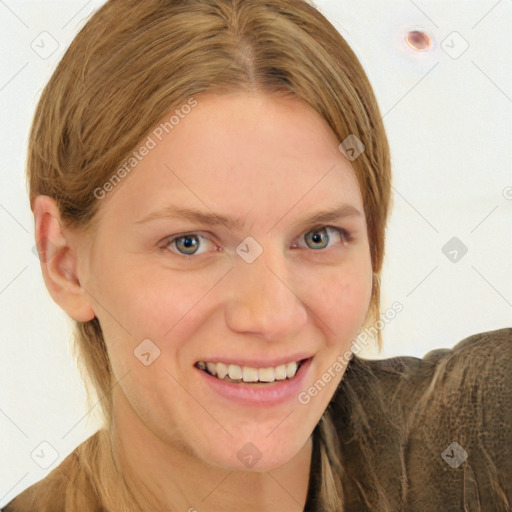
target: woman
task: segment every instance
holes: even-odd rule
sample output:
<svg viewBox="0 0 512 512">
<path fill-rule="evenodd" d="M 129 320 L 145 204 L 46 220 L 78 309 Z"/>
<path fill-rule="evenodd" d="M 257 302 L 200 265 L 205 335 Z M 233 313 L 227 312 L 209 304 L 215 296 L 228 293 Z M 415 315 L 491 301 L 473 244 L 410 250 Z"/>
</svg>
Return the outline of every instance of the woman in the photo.
<svg viewBox="0 0 512 512">
<path fill-rule="evenodd" d="M 383 258 L 385 228 L 390 208 L 390 155 L 376 100 L 361 65 L 340 34 L 313 6 L 302 0 L 148 0 L 133 2 L 110 0 L 94 15 L 72 43 L 44 91 L 33 122 L 28 161 L 30 195 L 44 280 L 55 301 L 75 320 L 79 357 L 102 406 L 105 426 L 78 447 L 54 471 L 10 502 L 4 511 L 285 511 L 510 510 L 511 387 L 509 379 L 512 336 L 510 328 L 474 335 L 450 350 L 433 351 L 422 359 L 406 357 L 370 362 L 355 356 L 365 339 L 360 335 L 379 321 L 379 281 Z"/>
</svg>

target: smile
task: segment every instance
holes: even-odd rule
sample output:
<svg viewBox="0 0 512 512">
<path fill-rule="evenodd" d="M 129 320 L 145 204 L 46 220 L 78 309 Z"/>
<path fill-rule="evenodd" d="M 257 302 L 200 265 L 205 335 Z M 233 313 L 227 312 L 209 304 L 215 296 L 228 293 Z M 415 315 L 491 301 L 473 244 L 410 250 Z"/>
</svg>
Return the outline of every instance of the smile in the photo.
<svg viewBox="0 0 512 512">
<path fill-rule="evenodd" d="M 228 404 L 236 404 L 244 406 L 265 408 L 277 406 L 297 400 L 298 395 L 311 379 L 313 357 L 301 358 L 304 356 L 297 356 L 298 362 L 283 363 L 273 367 L 268 366 L 252 367 L 230 363 L 218 363 L 210 362 L 210 370 L 220 370 L 220 374 L 212 375 L 208 369 L 208 361 L 198 361 L 194 366 L 201 381 L 206 396 L 208 400 L 212 391 L 216 397 L 221 397 Z M 248 379 L 254 379 L 257 371 L 258 379 L 247 382 L 243 379 L 244 373 Z M 284 371 L 286 369 L 286 375 L 283 379 Z M 288 378 L 288 369 L 291 376 Z M 260 381 L 260 370 L 262 374 Z"/>
<path fill-rule="evenodd" d="M 294 361 L 274 367 L 270 367 L 258 368 L 233 364 L 227 364 L 220 362 L 206 362 L 200 361 L 194 366 L 219 379 L 236 383 L 272 383 L 276 381 L 291 379 L 295 376 L 303 361 L 303 360 L 296 362 Z"/>
</svg>

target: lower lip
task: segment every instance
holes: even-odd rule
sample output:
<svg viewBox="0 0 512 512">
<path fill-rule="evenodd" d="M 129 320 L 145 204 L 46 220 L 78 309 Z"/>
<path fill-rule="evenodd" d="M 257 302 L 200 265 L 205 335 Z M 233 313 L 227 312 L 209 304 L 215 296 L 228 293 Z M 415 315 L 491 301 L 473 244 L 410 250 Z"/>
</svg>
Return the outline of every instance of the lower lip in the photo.
<svg viewBox="0 0 512 512">
<path fill-rule="evenodd" d="M 302 363 L 294 378 L 275 382 L 271 384 L 262 385 L 244 384 L 238 384 L 219 379 L 198 368 L 195 368 L 202 376 L 213 391 L 231 401 L 242 405 L 267 407 L 281 404 L 291 399 L 296 397 L 301 390 L 306 379 L 311 365 L 312 357 Z"/>
</svg>

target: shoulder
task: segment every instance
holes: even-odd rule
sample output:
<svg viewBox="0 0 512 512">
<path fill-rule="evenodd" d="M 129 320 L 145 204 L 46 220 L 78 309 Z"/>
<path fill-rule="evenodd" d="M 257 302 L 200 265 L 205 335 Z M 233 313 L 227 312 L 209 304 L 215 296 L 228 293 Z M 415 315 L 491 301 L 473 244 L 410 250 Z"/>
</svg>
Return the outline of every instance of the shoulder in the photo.
<svg viewBox="0 0 512 512">
<path fill-rule="evenodd" d="M 365 361 L 383 385 L 397 386 L 397 392 L 406 398 L 410 397 L 421 402 L 416 404 L 414 408 L 418 414 L 424 405 L 434 406 L 449 405 L 459 409 L 471 404 L 474 408 L 478 404 L 488 406 L 494 409 L 499 409 L 498 405 L 510 406 L 510 394 L 512 387 L 512 327 L 483 332 L 469 336 L 460 341 L 452 348 L 441 348 L 430 351 L 422 359 L 406 356 L 392 358 L 385 360 Z M 482 391 L 501 391 L 498 396 L 483 395 Z"/>
<path fill-rule="evenodd" d="M 474 334 L 460 341 L 451 349 L 443 348 L 430 351 L 422 359 L 406 357 L 400 358 L 402 371 L 398 379 L 395 379 L 397 394 L 401 397 L 409 398 L 406 419 L 408 429 L 412 432 L 416 429 L 423 431 L 427 429 L 444 430 L 463 441 L 472 442 L 475 437 L 506 441 L 505 435 L 511 426 L 512 396 L 512 327 Z M 389 365 L 396 367 L 397 363 L 378 361 L 373 365 L 377 374 L 384 380 L 389 380 Z"/>
<path fill-rule="evenodd" d="M 383 482 L 388 491 L 390 503 L 405 506 L 408 511 L 425 510 L 509 510 L 512 498 L 512 327 L 474 334 L 460 341 L 452 348 L 442 348 L 430 351 L 422 358 L 403 356 L 380 360 L 367 360 L 354 356 L 341 383 L 339 394 L 332 405 L 348 467 L 358 482 L 352 486 L 363 489 L 369 474 Z M 354 502 L 361 497 L 357 490 L 353 496 Z"/>
<path fill-rule="evenodd" d="M 508 328 L 476 334 L 463 340 L 450 350 L 437 350 L 427 353 L 424 359 L 436 364 L 409 418 L 408 427 L 409 432 L 406 459 L 409 469 L 408 476 L 412 483 L 408 501 L 412 504 L 427 499 L 428 487 L 421 485 L 424 480 L 434 479 L 438 488 L 446 491 L 438 493 L 440 506 L 450 498 L 454 507 L 462 506 L 472 510 L 509 510 L 512 503 L 512 329 Z M 428 461 L 428 466 L 420 467 Z"/>
<path fill-rule="evenodd" d="M 65 511 L 67 498 L 73 493 L 82 495 L 86 498 L 81 510 L 85 512 L 96 511 L 100 509 L 88 477 L 89 468 L 82 461 L 81 454 L 85 452 L 90 453 L 97 452 L 99 445 L 100 430 L 79 445 L 55 468 L 43 478 L 20 493 L 0 510 L 0 512 L 56 512 Z"/>
<path fill-rule="evenodd" d="M 428 408 L 450 407 L 452 421 L 461 410 L 482 408 L 506 415 L 506 408 L 510 411 L 512 387 L 512 328 L 504 328 L 471 335 L 458 342 L 453 348 L 441 348 L 430 351 L 422 358 L 403 356 L 380 360 L 368 360 L 357 358 L 347 367 L 347 381 L 360 392 L 364 399 L 376 399 L 375 394 L 386 392 L 385 396 L 379 397 L 388 402 L 398 401 L 405 406 L 402 410 L 412 424 L 424 418 Z M 497 419 L 495 414 L 491 417 L 487 415 L 486 422 Z M 365 393 L 362 388 L 370 390 Z"/>
<path fill-rule="evenodd" d="M 52 496 L 58 500 L 63 496 L 62 479 L 62 474 L 66 473 L 66 469 L 70 464 L 70 458 L 74 456 L 71 454 L 60 463 L 58 467 L 54 469 L 42 479 L 33 484 L 20 493 L 0 510 L 2 512 L 38 512 L 41 510 L 46 510 L 45 506 L 41 501 L 42 496 Z M 63 502 L 55 503 L 55 510 L 63 510 Z"/>
</svg>

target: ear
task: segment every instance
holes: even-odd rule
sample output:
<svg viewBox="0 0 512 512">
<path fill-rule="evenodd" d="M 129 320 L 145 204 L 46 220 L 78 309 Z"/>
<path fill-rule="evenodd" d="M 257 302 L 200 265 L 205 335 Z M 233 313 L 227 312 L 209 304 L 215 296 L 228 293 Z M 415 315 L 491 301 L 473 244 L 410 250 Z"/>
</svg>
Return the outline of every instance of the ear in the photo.
<svg viewBox="0 0 512 512">
<path fill-rule="evenodd" d="M 79 250 L 77 237 L 65 237 L 57 205 L 51 197 L 40 195 L 33 199 L 31 206 L 34 215 L 35 227 L 35 239 L 43 276 L 47 288 L 55 302 L 70 316 L 79 322 L 86 322 L 94 318 L 95 314 L 91 306 L 88 293 L 80 284 L 78 273 L 78 256 Z"/>
</svg>

